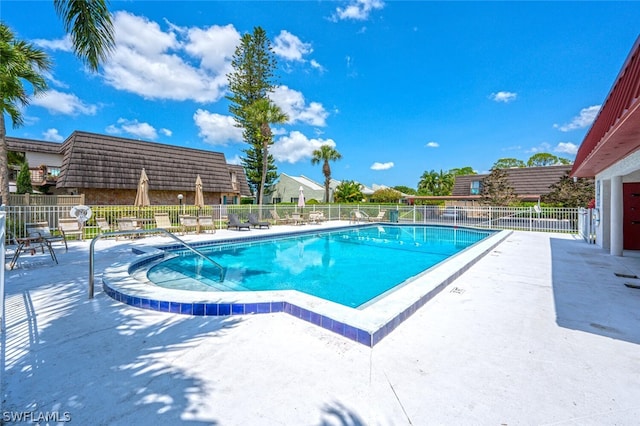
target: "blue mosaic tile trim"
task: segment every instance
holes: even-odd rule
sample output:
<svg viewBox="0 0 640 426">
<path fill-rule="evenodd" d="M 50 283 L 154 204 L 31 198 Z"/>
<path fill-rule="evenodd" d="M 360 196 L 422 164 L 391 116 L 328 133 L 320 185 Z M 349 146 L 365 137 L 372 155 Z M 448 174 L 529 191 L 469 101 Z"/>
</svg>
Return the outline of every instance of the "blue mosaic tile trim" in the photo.
<svg viewBox="0 0 640 426">
<path fill-rule="evenodd" d="M 162 312 L 198 316 L 225 316 L 255 314 L 276 313 L 285 312 L 299 319 L 309 322 L 362 344 L 372 347 L 373 336 L 368 332 L 308 310 L 287 302 L 230 303 L 208 303 L 204 302 L 190 303 L 182 303 L 143 298 L 127 295 L 110 286 L 107 280 L 103 279 L 103 288 L 105 293 L 113 299 L 131 306 Z"/>
</svg>

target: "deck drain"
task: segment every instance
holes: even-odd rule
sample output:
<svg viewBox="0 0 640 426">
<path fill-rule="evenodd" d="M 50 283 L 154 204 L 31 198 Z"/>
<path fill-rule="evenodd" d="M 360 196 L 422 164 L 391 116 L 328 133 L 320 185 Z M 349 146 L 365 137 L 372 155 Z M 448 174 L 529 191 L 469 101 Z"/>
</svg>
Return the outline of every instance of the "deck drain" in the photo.
<svg viewBox="0 0 640 426">
<path fill-rule="evenodd" d="M 465 290 L 457 287 L 453 287 L 450 291 L 450 293 L 462 294 L 466 291 Z"/>
</svg>

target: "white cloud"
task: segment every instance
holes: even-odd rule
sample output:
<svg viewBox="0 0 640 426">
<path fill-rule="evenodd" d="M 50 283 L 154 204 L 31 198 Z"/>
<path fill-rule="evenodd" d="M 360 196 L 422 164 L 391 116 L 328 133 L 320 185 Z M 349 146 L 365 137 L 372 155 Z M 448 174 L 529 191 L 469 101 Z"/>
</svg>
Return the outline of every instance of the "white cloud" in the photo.
<svg viewBox="0 0 640 426">
<path fill-rule="evenodd" d="M 106 128 L 107 133 L 114 134 L 120 134 L 124 133 L 135 136 L 135 137 L 153 140 L 157 138 L 158 136 L 156 129 L 148 123 L 141 123 L 136 120 L 130 120 L 122 118 L 117 120 L 117 125 L 111 125 Z"/>
<path fill-rule="evenodd" d="M 381 9 L 384 7 L 384 2 L 380 0 L 350 0 L 349 4 L 345 8 L 338 7 L 332 18 L 333 21 L 342 20 L 367 20 L 372 10 Z"/>
<path fill-rule="evenodd" d="M 302 42 L 298 37 L 285 30 L 282 30 L 279 35 L 274 39 L 273 50 L 275 54 L 289 61 L 304 61 L 303 56 L 309 54 L 313 51 L 311 44 Z"/>
<path fill-rule="evenodd" d="M 59 142 L 64 140 L 64 137 L 60 135 L 58 129 L 52 128 L 47 130 L 43 133 L 43 135 L 44 139 L 48 141 L 54 141 Z"/>
<path fill-rule="evenodd" d="M 289 123 L 300 122 L 315 126 L 326 126 L 326 120 L 328 113 L 320 103 L 316 102 L 312 102 L 307 105 L 301 92 L 296 91 L 285 86 L 278 86 L 269 96 L 274 103 L 281 108 L 283 112 L 287 114 L 289 118 Z"/>
<path fill-rule="evenodd" d="M 539 153 L 541 152 L 546 153 L 550 152 L 551 148 L 550 144 L 546 142 L 542 142 L 538 147 L 533 147 L 528 150 L 525 151 L 528 153 Z"/>
<path fill-rule="evenodd" d="M 554 151 L 556 152 L 569 154 L 574 155 L 578 152 L 578 151 L 579 146 L 571 142 L 559 142 L 555 148 Z"/>
<path fill-rule="evenodd" d="M 235 126 L 236 122 L 234 118 L 230 116 L 213 113 L 199 108 L 194 114 L 193 118 L 195 123 L 199 130 L 198 134 L 206 142 L 212 145 L 225 145 L 230 142 L 239 142 L 243 140 L 242 129 Z"/>
<path fill-rule="evenodd" d="M 386 170 L 390 169 L 394 167 L 394 163 L 392 162 L 381 163 L 379 162 L 374 162 L 369 169 L 378 171 L 382 170 Z"/>
<path fill-rule="evenodd" d="M 514 101 L 517 97 L 517 93 L 504 91 L 499 91 L 501 92 L 493 93 L 488 97 L 492 100 L 496 102 L 500 102 L 507 103 Z"/>
<path fill-rule="evenodd" d="M 229 159 L 227 159 L 227 163 L 229 164 L 236 165 L 240 165 L 242 164 L 242 160 L 240 156 L 239 155 L 235 155 L 233 158 Z"/>
<path fill-rule="evenodd" d="M 30 104 L 45 108 L 52 114 L 60 114 L 73 116 L 82 115 L 95 115 L 98 109 L 96 105 L 90 105 L 83 103 L 76 95 L 61 92 L 51 89 L 37 96 L 36 96 L 31 99 Z"/>
<path fill-rule="evenodd" d="M 601 105 L 595 105 L 585 108 L 581 109 L 579 115 L 575 117 L 568 123 L 562 125 L 554 124 L 553 128 L 554 127 L 563 132 L 567 132 L 572 130 L 579 129 L 587 127 L 591 125 L 595 119 L 600 109 Z"/>
<path fill-rule="evenodd" d="M 71 41 L 71 36 L 67 35 L 61 39 L 51 40 L 39 39 L 35 39 L 31 42 L 37 46 L 45 49 L 54 50 L 58 50 L 68 52 L 73 52 L 73 45 Z"/>
<path fill-rule="evenodd" d="M 172 131 L 168 129 L 164 128 L 161 128 L 160 131 L 162 133 L 166 136 L 171 137 L 172 135 Z"/>
<path fill-rule="evenodd" d="M 116 48 L 104 66 L 104 78 L 107 83 L 117 89 L 137 94 L 148 99 L 192 100 L 198 102 L 215 102 L 223 96 L 227 83 L 226 74 L 230 69 L 230 60 L 240 39 L 239 33 L 230 25 L 222 27 L 214 26 L 204 29 L 196 28 L 182 29 L 170 24 L 168 31 L 163 31 L 157 22 L 122 11 L 114 13 L 114 26 L 116 38 Z"/>
<path fill-rule="evenodd" d="M 318 149 L 323 145 L 328 145 L 335 148 L 336 144 L 332 139 L 318 139 L 314 138 L 310 139 L 299 131 L 293 131 L 287 136 L 283 136 L 276 141 L 270 149 L 270 153 L 273 155 L 275 160 L 282 162 L 295 163 L 302 160 L 311 159 L 313 151 Z"/>
<path fill-rule="evenodd" d="M 430 148 L 435 148 L 439 147 L 439 143 L 438 143 L 434 141 L 430 141 L 424 146 Z"/>
<path fill-rule="evenodd" d="M 310 62 L 311 67 L 316 69 L 321 73 L 325 71 L 325 68 L 319 63 L 314 59 L 313 58 Z"/>
</svg>

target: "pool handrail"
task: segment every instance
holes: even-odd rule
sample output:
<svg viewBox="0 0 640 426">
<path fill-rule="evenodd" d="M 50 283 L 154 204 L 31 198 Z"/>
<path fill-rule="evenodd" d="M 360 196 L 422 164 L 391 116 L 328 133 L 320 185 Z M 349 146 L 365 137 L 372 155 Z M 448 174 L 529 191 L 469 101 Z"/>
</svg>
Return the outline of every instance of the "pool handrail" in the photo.
<svg viewBox="0 0 640 426">
<path fill-rule="evenodd" d="M 220 269 L 220 278 L 219 282 L 223 282 L 225 274 L 223 267 L 215 261 L 165 229 L 159 228 L 154 228 L 152 229 L 144 229 L 107 232 L 99 235 L 93 238 L 90 244 L 89 261 L 89 299 L 94 298 L 94 247 L 96 242 L 103 237 L 109 237 L 123 235 L 134 235 L 150 233 L 162 233 L 178 242 L 197 255 L 207 260 Z"/>
</svg>

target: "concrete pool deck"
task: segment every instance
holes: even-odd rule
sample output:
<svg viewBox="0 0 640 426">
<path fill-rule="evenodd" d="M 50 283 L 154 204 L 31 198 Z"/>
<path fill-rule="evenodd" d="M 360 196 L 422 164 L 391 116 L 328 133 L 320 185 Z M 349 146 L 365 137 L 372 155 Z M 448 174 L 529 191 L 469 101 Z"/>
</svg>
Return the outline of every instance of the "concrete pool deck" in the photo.
<svg viewBox="0 0 640 426">
<path fill-rule="evenodd" d="M 89 242 L 70 242 L 68 253 L 56 245 L 59 266 L 45 254 L 21 257 L 14 271 L 6 270 L 6 318 L 2 341 L 2 406 L 4 424 L 15 424 L 8 418 L 71 418 L 71 424 L 334 425 L 521 424 L 632 425 L 640 418 L 640 290 L 623 285 L 638 280 L 614 276 L 614 272 L 640 275 L 640 257 L 614 257 L 572 235 L 515 232 L 371 349 L 365 346 L 283 313 L 222 317 L 194 317 L 143 310 L 112 300 L 97 286 L 94 300 L 87 299 Z M 116 259 L 130 256 L 131 246 L 155 242 L 160 236 L 132 241 L 100 241 L 96 246 L 96 277 Z M 218 231 L 217 236 L 245 234 L 237 231 Z M 190 241 L 211 236 L 184 236 Z"/>
</svg>

